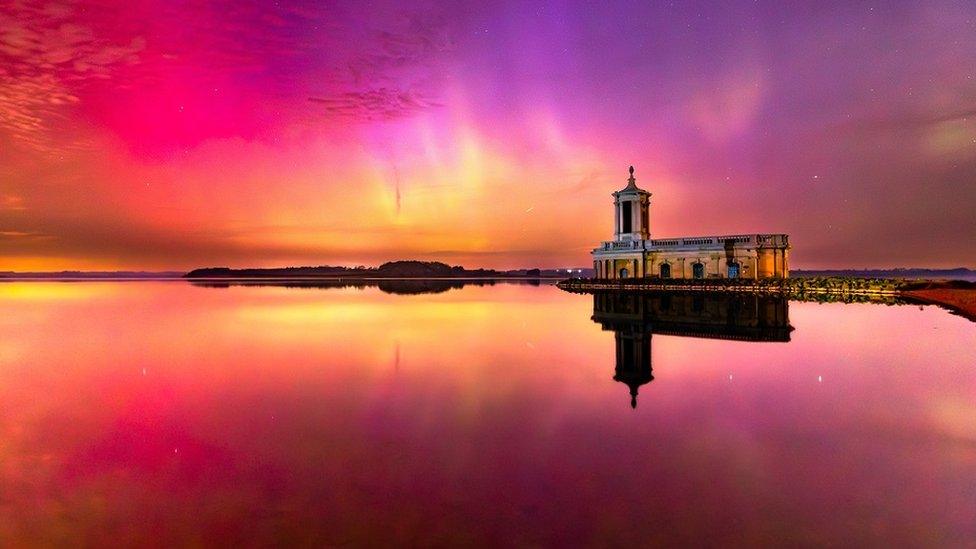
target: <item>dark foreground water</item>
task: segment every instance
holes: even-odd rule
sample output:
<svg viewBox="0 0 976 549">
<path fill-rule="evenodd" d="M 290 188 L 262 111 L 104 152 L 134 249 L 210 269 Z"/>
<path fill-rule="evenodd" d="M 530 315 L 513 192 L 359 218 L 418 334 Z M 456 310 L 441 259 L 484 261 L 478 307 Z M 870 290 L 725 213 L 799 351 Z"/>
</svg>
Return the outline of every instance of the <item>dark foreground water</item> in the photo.
<svg viewBox="0 0 976 549">
<path fill-rule="evenodd" d="M 330 289 L 264 286 L 203 287 L 179 282 L 0 283 L 0 545 L 259 545 L 275 543 L 334 544 L 484 545 L 815 544 L 966 545 L 976 540 L 976 325 L 935 307 L 790 303 L 770 299 L 673 296 L 572 295 L 551 286 L 510 285 L 446 287 L 417 285 Z"/>
</svg>

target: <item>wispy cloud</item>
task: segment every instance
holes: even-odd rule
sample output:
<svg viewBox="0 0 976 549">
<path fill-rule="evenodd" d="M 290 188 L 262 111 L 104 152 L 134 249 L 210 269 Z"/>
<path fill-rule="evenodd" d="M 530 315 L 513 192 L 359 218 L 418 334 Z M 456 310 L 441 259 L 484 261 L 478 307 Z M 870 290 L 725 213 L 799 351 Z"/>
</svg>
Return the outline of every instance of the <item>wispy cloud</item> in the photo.
<svg viewBox="0 0 976 549">
<path fill-rule="evenodd" d="M 415 91 L 384 88 L 348 92 L 326 97 L 310 97 L 309 101 L 321 105 L 327 114 L 337 117 L 366 121 L 389 120 L 411 116 L 425 110 L 442 105 Z"/>
<path fill-rule="evenodd" d="M 851 128 L 857 130 L 881 131 L 896 130 L 909 130 L 924 129 L 941 124 L 963 122 L 976 122 L 976 107 L 948 110 L 937 108 L 931 108 L 925 109 L 916 107 L 909 109 L 904 109 L 884 115 L 871 115 L 853 118 L 838 125 L 843 128 Z"/>
<path fill-rule="evenodd" d="M 22 197 L 14 195 L 2 195 L 0 198 L 0 210 L 5 210 L 22 211 L 27 209 Z"/>
<path fill-rule="evenodd" d="M 51 150 L 55 141 L 54 128 L 62 129 L 66 109 L 80 100 L 75 90 L 86 81 L 110 78 L 116 67 L 138 63 L 139 53 L 145 46 L 145 39 L 138 36 L 119 41 L 110 40 L 97 35 L 91 27 L 76 22 L 74 16 L 77 7 L 72 5 L 22 1 L 0 5 L 0 129 L 6 132 L 16 141 L 33 149 Z"/>
<path fill-rule="evenodd" d="M 0 230 L 0 240 L 11 240 L 18 239 L 16 240 L 27 239 L 50 239 L 54 237 L 43 233 L 17 230 Z"/>
<path fill-rule="evenodd" d="M 441 64 L 453 48 L 453 43 L 443 25 L 436 22 L 436 18 L 429 20 L 412 17 L 403 17 L 386 28 L 362 31 L 371 38 L 365 42 L 368 46 L 350 51 L 345 59 L 338 62 L 324 87 L 330 92 L 316 94 L 308 98 L 311 102 L 321 105 L 327 115 L 361 121 L 385 121 L 411 116 L 428 109 L 443 106 L 430 90 L 441 77 Z"/>
</svg>

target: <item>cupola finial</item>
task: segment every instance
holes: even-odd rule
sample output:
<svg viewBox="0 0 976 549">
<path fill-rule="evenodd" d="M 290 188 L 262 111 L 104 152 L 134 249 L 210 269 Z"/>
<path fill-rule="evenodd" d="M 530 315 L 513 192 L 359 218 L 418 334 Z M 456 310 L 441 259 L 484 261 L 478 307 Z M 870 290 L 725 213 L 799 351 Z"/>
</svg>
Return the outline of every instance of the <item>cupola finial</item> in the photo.
<svg viewBox="0 0 976 549">
<path fill-rule="evenodd" d="M 634 176 L 634 167 L 631 165 L 629 168 L 629 176 L 628 180 L 627 189 L 636 189 L 636 180 Z"/>
</svg>

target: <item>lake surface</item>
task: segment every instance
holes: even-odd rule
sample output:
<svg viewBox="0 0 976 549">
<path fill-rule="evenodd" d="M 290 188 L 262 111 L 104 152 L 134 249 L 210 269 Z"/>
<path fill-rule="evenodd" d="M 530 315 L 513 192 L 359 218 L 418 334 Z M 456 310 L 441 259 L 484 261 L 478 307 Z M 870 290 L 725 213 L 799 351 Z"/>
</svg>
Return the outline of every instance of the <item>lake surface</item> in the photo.
<svg viewBox="0 0 976 549">
<path fill-rule="evenodd" d="M 0 283 L 0 541 L 0 545 L 66 544 L 131 545 L 239 544 L 580 545 L 719 544 L 966 545 L 976 540 L 976 324 L 935 307 L 799 303 L 773 299 L 569 294 L 549 285 L 396 285 L 336 288 L 261 286 L 212 287 L 174 282 Z"/>
</svg>

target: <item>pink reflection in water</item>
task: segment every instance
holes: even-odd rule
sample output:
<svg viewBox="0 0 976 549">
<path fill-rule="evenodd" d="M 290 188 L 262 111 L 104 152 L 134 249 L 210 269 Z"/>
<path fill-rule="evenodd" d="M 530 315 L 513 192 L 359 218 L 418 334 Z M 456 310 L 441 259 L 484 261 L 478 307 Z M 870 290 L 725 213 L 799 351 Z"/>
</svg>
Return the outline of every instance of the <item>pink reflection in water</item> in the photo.
<svg viewBox="0 0 976 549">
<path fill-rule="evenodd" d="M 14 283 L 0 287 L 0 538 L 19 544 L 83 542 L 97 544 L 342 543 L 481 544 L 844 543 L 962 544 L 976 536 L 976 325 L 932 307 L 790 303 L 790 343 L 755 343 L 654 334 L 649 345 L 656 379 L 640 388 L 639 407 L 631 410 L 629 388 L 615 381 L 615 334 L 594 323 L 594 299 L 544 287 L 501 285 L 455 289 L 440 294 L 392 295 L 377 290 L 262 287 L 205 288 L 179 283 Z"/>
</svg>

